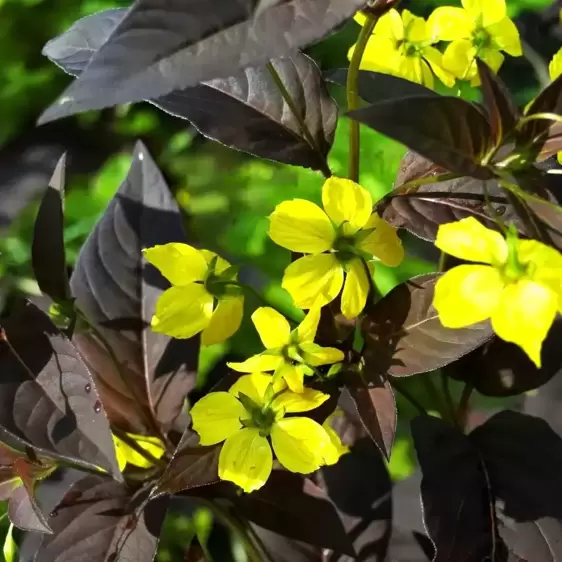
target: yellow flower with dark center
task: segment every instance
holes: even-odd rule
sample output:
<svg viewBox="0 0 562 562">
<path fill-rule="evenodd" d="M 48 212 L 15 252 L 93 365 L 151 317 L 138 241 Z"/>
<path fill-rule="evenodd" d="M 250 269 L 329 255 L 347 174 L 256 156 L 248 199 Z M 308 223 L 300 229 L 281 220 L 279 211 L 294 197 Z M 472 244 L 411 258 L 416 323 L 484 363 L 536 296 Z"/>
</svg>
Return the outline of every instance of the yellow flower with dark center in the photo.
<svg viewBox="0 0 562 562">
<path fill-rule="evenodd" d="M 272 448 L 278 461 L 289 471 L 305 474 L 313 472 L 324 465 L 336 464 L 340 456 L 340 451 L 324 428 L 315 421 L 307 417 L 285 417 L 285 414 L 306 412 L 316 408 L 328 399 L 328 395 L 312 389 L 306 389 L 300 394 L 282 389 L 282 384 L 274 383 L 272 377 L 264 374 L 256 373 L 243 376 L 226 392 L 213 392 L 198 401 L 190 411 L 194 430 L 200 435 L 200 445 L 212 445 L 225 441 L 219 455 L 219 478 L 231 481 L 249 493 L 263 486 L 271 473 L 273 457 Z"/>
<path fill-rule="evenodd" d="M 507 16 L 505 0 L 461 0 L 462 7 L 441 6 L 435 9 L 428 19 L 428 26 L 432 35 L 436 40 L 451 41 L 443 54 L 443 66 L 458 78 L 471 80 L 472 85 L 479 85 L 479 78 L 475 61 L 477 57 L 484 61 L 494 72 L 498 71 L 504 59 L 502 50 L 512 56 L 522 56 L 522 51 L 519 33 L 513 21 Z"/>
<path fill-rule="evenodd" d="M 461 328 L 489 319 L 496 334 L 506 341 L 514 343 L 521 347 L 539 368 L 541 364 L 541 350 L 542 344 L 558 312 L 562 310 L 562 256 L 558 251 L 535 240 L 520 240 L 514 230 L 510 231 L 506 238 L 499 233 L 485 227 L 474 218 L 470 217 L 457 222 L 440 225 L 435 244 L 441 250 L 461 259 L 480 263 L 476 265 L 460 265 L 446 272 L 437 282 L 435 288 L 434 304 L 442 324 L 449 328 Z"/>
<path fill-rule="evenodd" d="M 146 249 L 142 252 L 149 263 L 155 266 L 173 285 L 161 295 L 157 302 L 152 322 L 152 330 L 177 338 L 185 339 L 202 332 L 201 341 L 203 345 L 210 345 L 224 341 L 233 335 L 239 328 L 243 315 L 243 302 L 242 289 L 237 283 L 237 270 L 225 260 L 208 250 L 199 250 L 186 244 L 178 243 L 171 243 Z"/>
<path fill-rule="evenodd" d="M 323 210 L 312 202 L 301 199 L 286 201 L 277 206 L 270 216 L 269 236 L 277 244 L 294 252 L 310 254 L 298 259 L 287 267 L 281 284 L 289 293 L 298 307 L 308 309 L 314 306 L 322 307 L 336 298 L 342 289 L 341 306 L 342 313 L 350 319 L 359 315 L 365 306 L 370 286 L 365 264 L 367 263 L 372 276 L 373 261 L 379 261 L 388 266 L 400 265 L 404 255 L 402 244 L 394 228 L 372 211 L 373 203 L 370 193 L 358 184 L 346 179 L 331 177 L 324 184 L 322 191 Z"/>
<path fill-rule="evenodd" d="M 434 74 L 447 86 L 453 86 L 455 79 L 453 75 L 444 68 L 440 51 L 431 45 L 437 42 L 431 35 L 425 20 L 413 14 L 407 10 L 403 10 L 401 15 L 396 9 L 391 9 L 379 18 L 366 46 L 360 65 L 361 69 L 380 72 L 397 76 L 422 84 L 430 88 L 434 87 Z M 361 24 L 365 21 L 365 15 L 359 14 L 354 18 Z M 353 45 L 348 54 L 348 59 L 352 57 L 355 47 Z"/>
<path fill-rule="evenodd" d="M 336 363 L 344 359 L 344 353 L 337 348 L 322 347 L 314 342 L 320 318 L 320 311 L 318 307 L 311 309 L 303 321 L 293 332 L 286 318 L 272 308 L 263 307 L 256 310 L 252 316 L 252 320 L 266 349 L 263 353 L 258 354 L 240 363 L 228 363 L 228 366 L 237 371 L 248 373 L 271 371 L 275 371 L 274 380 L 284 379 L 291 391 L 299 393 L 303 392 L 303 383 L 304 375 L 313 375 L 314 367 Z"/>
</svg>

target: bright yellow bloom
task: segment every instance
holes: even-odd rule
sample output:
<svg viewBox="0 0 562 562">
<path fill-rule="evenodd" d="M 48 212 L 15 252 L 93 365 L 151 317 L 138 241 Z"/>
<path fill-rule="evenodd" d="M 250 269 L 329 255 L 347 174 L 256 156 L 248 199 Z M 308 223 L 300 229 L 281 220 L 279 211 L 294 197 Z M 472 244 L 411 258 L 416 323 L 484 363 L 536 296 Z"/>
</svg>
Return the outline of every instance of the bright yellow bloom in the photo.
<svg viewBox="0 0 562 562">
<path fill-rule="evenodd" d="M 549 64 L 549 69 L 550 79 L 553 81 L 557 79 L 562 73 L 562 48 L 554 55 Z M 558 163 L 562 165 L 562 152 L 558 152 L 557 157 Z"/>
<path fill-rule="evenodd" d="M 328 399 L 328 395 L 308 388 L 299 394 L 286 390 L 281 390 L 281 385 L 273 382 L 273 377 L 260 373 L 242 376 L 227 392 L 213 392 L 198 401 L 191 410 L 193 429 L 200 435 L 200 445 L 212 445 L 225 441 L 219 456 L 219 475 L 221 479 L 233 482 L 247 492 L 252 492 L 265 484 L 272 470 L 272 447 L 279 462 L 290 471 L 305 474 L 313 472 L 322 466 L 336 463 L 340 455 L 330 436 L 322 426 L 308 417 L 284 417 L 286 413 L 298 413 L 313 410 Z"/>
<path fill-rule="evenodd" d="M 142 468 L 150 468 L 153 464 L 133 448 L 127 443 L 115 435 L 112 435 L 116 452 L 116 456 L 120 471 L 123 471 L 126 465 L 129 464 Z M 156 437 L 128 433 L 127 435 L 136 442 L 138 446 L 149 453 L 157 459 L 161 458 L 166 451 L 160 439 Z"/>
<path fill-rule="evenodd" d="M 343 288 L 341 309 L 343 314 L 350 319 L 359 315 L 364 308 L 370 285 L 363 260 L 377 260 L 389 266 L 400 265 L 404 255 L 402 244 L 394 228 L 372 211 L 373 203 L 370 193 L 359 185 L 347 179 L 331 177 L 324 184 L 322 191 L 323 210 L 311 201 L 299 199 L 284 202 L 277 206 L 270 216 L 269 236 L 275 243 L 292 251 L 309 254 L 288 265 L 281 284 L 290 294 L 298 307 L 308 309 L 314 306 L 323 306 L 335 299 Z"/>
<path fill-rule="evenodd" d="M 210 345 L 224 341 L 233 335 L 239 328 L 243 314 L 243 298 L 240 287 L 236 284 L 237 270 L 225 260 L 208 250 L 199 250 L 186 244 L 178 243 L 170 243 L 143 250 L 145 258 L 161 272 L 173 285 L 161 295 L 157 302 L 152 322 L 152 330 L 177 338 L 185 339 L 202 332 L 202 345 Z"/>
<path fill-rule="evenodd" d="M 522 56 L 522 51 L 519 33 L 513 21 L 507 16 L 505 0 L 461 0 L 463 8 L 446 6 L 436 8 L 428 20 L 428 25 L 435 40 L 452 41 L 443 54 L 443 66 L 460 79 L 469 79 L 474 86 L 480 84 L 475 60 L 477 57 L 486 62 L 494 72 L 498 71 L 504 59 L 501 50 L 513 56 Z"/>
<path fill-rule="evenodd" d="M 362 57 L 360 68 L 395 75 L 422 84 L 430 88 L 434 87 L 434 73 L 446 86 L 452 86 L 455 81 L 454 76 L 443 67 L 442 54 L 432 45 L 436 41 L 431 35 L 424 19 L 414 15 L 407 10 L 403 10 L 401 15 L 396 9 L 391 9 L 377 21 L 372 35 L 369 39 Z M 354 18 L 359 22 L 364 22 L 365 18 L 361 13 Z M 355 46 L 348 51 L 348 58 L 351 59 Z"/>
<path fill-rule="evenodd" d="M 303 321 L 295 330 L 291 331 L 288 321 L 280 313 L 269 307 L 263 307 L 256 310 L 252 316 L 252 320 L 266 349 L 263 353 L 256 355 L 241 363 L 228 363 L 229 367 L 240 372 L 250 373 L 268 371 L 275 371 L 274 380 L 284 379 L 291 391 L 299 393 L 303 392 L 303 383 L 304 375 L 310 375 L 314 373 L 314 367 L 336 363 L 342 361 L 344 357 L 343 352 L 336 348 L 322 347 L 314 342 L 320 318 L 320 309 L 316 307 L 312 308 Z"/>
<path fill-rule="evenodd" d="M 340 456 L 342 456 L 350 451 L 349 446 L 343 444 L 338 434 L 332 426 L 332 423 L 335 419 L 344 415 L 344 412 L 338 408 L 327 418 L 323 424 L 324 429 L 327 431 L 334 445 L 338 451 Z"/>
<path fill-rule="evenodd" d="M 439 227 L 435 244 L 439 249 L 461 259 L 487 265 L 460 265 L 446 272 L 438 281 L 435 288 L 434 305 L 444 326 L 451 328 L 462 328 L 490 318 L 494 330 L 498 336 L 521 347 L 539 368 L 541 364 L 541 347 L 558 311 L 562 311 L 562 256 L 557 250 L 533 240 L 519 240 L 514 232 L 510 232 L 505 239 L 499 232 L 488 229 L 474 218 L 470 217 L 457 222 L 446 224 Z"/>
</svg>

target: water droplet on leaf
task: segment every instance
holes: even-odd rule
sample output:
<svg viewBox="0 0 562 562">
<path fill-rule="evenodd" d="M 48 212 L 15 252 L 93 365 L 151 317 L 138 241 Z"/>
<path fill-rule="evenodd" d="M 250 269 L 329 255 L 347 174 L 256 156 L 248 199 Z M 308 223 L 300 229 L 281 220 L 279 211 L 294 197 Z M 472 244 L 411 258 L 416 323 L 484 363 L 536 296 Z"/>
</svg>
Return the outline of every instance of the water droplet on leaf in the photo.
<svg viewBox="0 0 562 562">
<path fill-rule="evenodd" d="M 91 391 L 91 384 L 87 383 L 89 384 L 86 384 L 84 389 L 86 393 L 90 393 Z"/>
<path fill-rule="evenodd" d="M 94 410 L 97 414 L 98 413 L 101 411 L 102 407 L 101 403 L 98 399 L 94 405 Z"/>
</svg>

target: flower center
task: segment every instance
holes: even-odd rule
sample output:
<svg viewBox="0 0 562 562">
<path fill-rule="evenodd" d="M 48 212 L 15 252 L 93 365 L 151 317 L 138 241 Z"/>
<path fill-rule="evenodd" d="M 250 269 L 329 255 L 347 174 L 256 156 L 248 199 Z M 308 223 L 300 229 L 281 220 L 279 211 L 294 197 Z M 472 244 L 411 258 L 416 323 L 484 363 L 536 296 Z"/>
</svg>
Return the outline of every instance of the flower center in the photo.
<svg viewBox="0 0 562 562">
<path fill-rule="evenodd" d="M 506 240 L 508 247 L 508 253 L 506 263 L 501 268 L 501 272 L 505 282 L 508 283 L 515 283 L 523 277 L 528 276 L 531 272 L 532 264 L 524 264 L 519 261 L 517 250 L 517 241 L 518 239 L 516 230 L 511 230 L 507 233 Z"/>
<path fill-rule="evenodd" d="M 472 42 L 474 46 L 477 50 L 486 49 L 492 46 L 492 38 L 488 31 L 482 27 L 478 27 L 473 33 L 472 38 Z"/>
<path fill-rule="evenodd" d="M 242 404 L 250 416 L 250 418 L 248 419 L 241 420 L 244 426 L 258 429 L 261 436 L 266 437 L 269 435 L 273 424 L 276 418 L 276 412 L 267 405 L 261 406 L 255 403 L 251 398 L 240 392 L 238 399 Z"/>
<path fill-rule="evenodd" d="M 218 298 L 222 296 L 226 293 L 227 285 L 220 277 L 214 274 L 210 274 L 207 278 L 204 283 L 206 291 L 212 295 Z"/>
<path fill-rule="evenodd" d="M 354 236 L 347 236 L 341 235 L 336 238 L 333 244 L 333 249 L 335 253 L 337 259 L 343 264 L 348 262 L 358 255 L 355 246 L 356 241 Z"/>
</svg>

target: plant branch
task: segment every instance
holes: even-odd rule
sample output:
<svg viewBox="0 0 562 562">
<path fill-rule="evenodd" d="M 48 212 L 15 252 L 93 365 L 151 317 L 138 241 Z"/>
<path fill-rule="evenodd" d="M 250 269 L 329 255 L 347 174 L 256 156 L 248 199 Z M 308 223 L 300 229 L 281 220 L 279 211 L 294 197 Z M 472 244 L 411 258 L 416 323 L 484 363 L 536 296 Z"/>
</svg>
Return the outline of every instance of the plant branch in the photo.
<svg viewBox="0 0 562 562">
<path fill-rule="evenodd" d="M 295 103 L 290 93 L 285 86 L 279 74 L 271 62 L 268 62 L 266 66 L 284 100 L 287 104 L 298 124 L 302 134 L 309 145 L 319 154 L 321 163 L 320 170 L 325 177 L 328 178 L 332 176 L 332 174 L 325 157 L 311 133 L 301 113 Z"/>
<path fill-rule="evenodd" d="M 391 386 L 409 402 L 416 408 L 421 415 L 427 415 L 427 412 L 423 406 L 410 392 L 406 390 L 402 384 L 402 382 L 397 379 L 393 378 L 391 382 Z"/>
<path fill-rule="evenodd" d="M 351 58 L 347 76 L 347 83 L 346 85 L 348 112 L 358 108 L 359 104 L 359 95 L 358 91 L 359 71 L 361 61 L 369 39 L 376 23 L 377 19 L 373 14 L 366 13 L 366 20 L 361 30 Z M 355 182 L 359 182 L 360 156 L 360 123 L 352 119 L 350 120 L 349 139 L 349 168 L 348 175 L 351 180 Z"/>
</svg>

